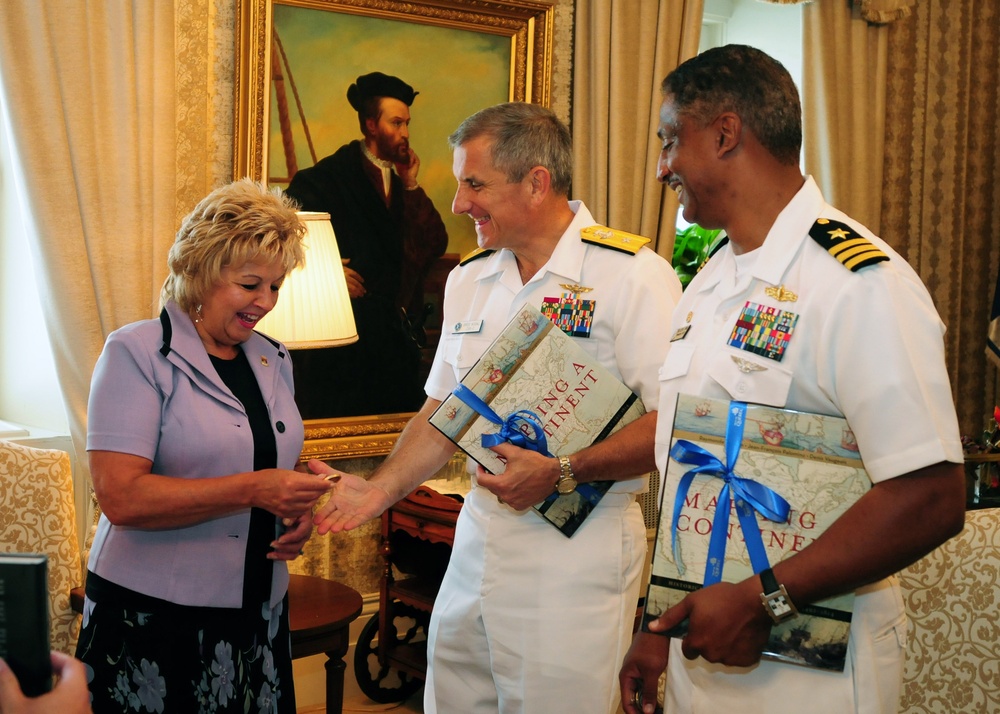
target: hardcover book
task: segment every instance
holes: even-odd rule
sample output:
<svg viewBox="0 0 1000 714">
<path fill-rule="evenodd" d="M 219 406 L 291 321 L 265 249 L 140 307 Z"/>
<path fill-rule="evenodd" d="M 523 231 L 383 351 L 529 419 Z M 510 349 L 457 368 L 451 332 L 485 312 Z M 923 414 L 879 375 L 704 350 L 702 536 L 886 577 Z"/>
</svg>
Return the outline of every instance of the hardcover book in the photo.
<svg viewBox="0 0 1000 714">
<path fill-rule="evenodd" d="M 537 309 L 525 304 L 471 369 L 455 392 L 446 398 L 428 421 L 492 474 L 502 473 L 506 465 L 484 442 L 507 441 L 558 456 L 571 454 L 604 438 L 645 413 L 642 401 L 623 383 Z M 554 493 L 534 509 L 566 536 L 572 536 L 614 482 L 598 481 L 579 484 L 575 492 L 561 496 Z"/>
<path fill-rule="evenodd" d="M 662 501 L 642 626 L 708 582 L 743 580 L 807 547 L 871 487 L 852 432 L 844 418 L 681 394 L 678 398 L 671 440 L 671 456 L 663 480 Z M 844 669 L 854 596 L 851 592 L 799 609 L 800 615 L 773 627 L 764 658 L 840 671 Z M 717 504 L 726 502 L 725 483 L 716 470 L 719 463 L 726 464 L 737 452 L 731 480 L 743 479 L 729 490 L 758 489 L 746 499 L 734 495 L 727 519 L 715 522 Z M 748 506 L 762 486 L 787 501 L 787 514 L 782 522 L 771 520 Z M 742 411 L 740 445 L 726 441 L 734 407 Z M 714 551 L 711 535 L 721 527 L 726 531 Z M 687 627 L 684 623 L 667 636 L 682 637 Z M 714 465 L 702 470 L 696 466 L 715 457 Z M 759 532 L 746 535 L 748 528 Z"/>
<path fill-rule="evenodd" d="M 0 554 L 0 655 L 10 666 L 16 676 L 25 695 L 34 697 L 50 690 L 52 682 L 49 640 L 49 601 L 47 579 L 47 556 L 28 554 Z"/>
</svg>

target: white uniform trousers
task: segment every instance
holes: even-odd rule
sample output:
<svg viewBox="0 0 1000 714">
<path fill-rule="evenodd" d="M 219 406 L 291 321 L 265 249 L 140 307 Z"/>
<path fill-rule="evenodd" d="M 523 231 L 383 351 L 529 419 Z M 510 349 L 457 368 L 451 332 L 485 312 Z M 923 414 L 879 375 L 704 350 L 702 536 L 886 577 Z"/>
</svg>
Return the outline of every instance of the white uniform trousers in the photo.
<svg viewBox="0 0 1000 714">
<path fill-rule="evenodd" d="M 519 513 L 499 503 L 488 490 L 476 487 L 469 493 L 458 520 L 451 559 L 434 606 L 429 629 L 428 662 L 424 701 L 425 714 L 552 714 L 556 712 L 614 714 L 619 702 L 618 671 L 631 640 L 646 546 L 646 529 L 634 494 L 608 493 L 570 539 L 532 510 Z"/>
<path fill-rule="evenodd" d="M 898 579 L 891 577 L 861 588 L 855 601 L 845 671 L 837 672 L 771 661 L 763 661 L 754 667 L 740 668 L 711 665 L 702 659 L 688 660 L 682 654 L 679 640 L 672 639 L 664 710 L 666 714 L 712 714 L 729 711 L 753 714 L 896 714 L 900 697 L 908 626 Z M 781 692 L 779 702 L 768 693 Z"/>
</svg>

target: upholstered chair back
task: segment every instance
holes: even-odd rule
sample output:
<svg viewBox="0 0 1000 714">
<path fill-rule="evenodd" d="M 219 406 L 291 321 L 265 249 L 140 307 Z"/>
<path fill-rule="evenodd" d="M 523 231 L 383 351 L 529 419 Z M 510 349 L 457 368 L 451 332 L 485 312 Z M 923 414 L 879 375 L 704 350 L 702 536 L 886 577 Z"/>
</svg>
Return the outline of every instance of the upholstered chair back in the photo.
<svg viewBox="0 0 1000 714">
<path fill-rule="evenodd" d="M 1000 712 L 1000 546 L 1000 508 L 967 511 L 965 528 L 962 533 L 900 573 L 900 577 L 910 628 L 903 692 L 899 710 L 901 714 L 979 713 Z"/>
<path fill-rule="evenodd" d="M 79 631 L 79 618 L 70 607 L 70 589 L 82 585 L 83 579 L 77 532 L 70 458 L 65 451 L 34 448 L 0 439 L 0 551 L 7 553 L 34 553 L 47 555 L 50 602 L 51 644 L 52 649 L 72 654 L 75 650 Z"/>
</svg>

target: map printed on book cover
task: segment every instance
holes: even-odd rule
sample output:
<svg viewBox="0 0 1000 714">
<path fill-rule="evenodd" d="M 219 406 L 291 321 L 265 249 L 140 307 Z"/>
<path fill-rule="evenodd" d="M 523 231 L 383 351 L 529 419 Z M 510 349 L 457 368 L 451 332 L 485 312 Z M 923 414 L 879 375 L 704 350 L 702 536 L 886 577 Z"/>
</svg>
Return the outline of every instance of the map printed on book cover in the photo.
<svg viewBox="0 0 1000 714">
<path fill-rule="evenodd" d="M 642 401 L 623 383 L 537 309 L 525 304 L 470 370 L 455 392 L 445 399 L 428 421 L 492 474 L 503 473 L 506 464 L 483 443 L 506 441 L 556 456 L 572 454 L 608 436 L 645 413 Z M 533 508 L 569 538 L 576 531 L 614 482 L 597 481 L 579 484 L 575 492 L 561 496 L 555 493 Z"/>
<path fill-rule="evenodd" d="M 678 397 L 671 441 L 671 455 L 663 482 L 662 500 L 642 627 L 684 598 L 686 594 L 720 578 L 728 582 L 738 582 L 806 548 L 870 488 L 870 480 L 862 464 L 855 439 L 845 419 L 754 404 L 702 398 L 683 394 Z M 839 671 L 844 669 L 854 596 L 852 592 L 799 608 L 800 615 L 773 627 L 764 658 Z M 719 550 L 712 552 L 711 537 L 718 527 L 715 521 L 717 503 L 725 501 L 724 482 L 715 465 L 691 475 L 692 466 L 712 459 L 691 456 L 699 447 L 727 467 L 737 444 L 727 443 L 727 431 L 742 408 L 742 433 L 731 481 L 733 497 Z M 787 502 L 787 516 L 782 523 L 767 519 L 747 503 L 765 486 Z M 665 635 L 682 638 L 687 622 Z M 759 489 L 742 500 L 739 488 Z M 760 533 L 746 538 L 747 525 Z"/>
</svg>

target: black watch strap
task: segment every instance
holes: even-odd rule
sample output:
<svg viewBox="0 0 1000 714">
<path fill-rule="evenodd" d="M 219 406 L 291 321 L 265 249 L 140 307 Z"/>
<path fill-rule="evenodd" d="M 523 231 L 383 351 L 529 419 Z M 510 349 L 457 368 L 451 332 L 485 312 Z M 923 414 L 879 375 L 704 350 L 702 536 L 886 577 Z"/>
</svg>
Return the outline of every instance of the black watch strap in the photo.
<svg viewBox="0 0 1000 714">
<path fill-rule="evenodd" d="M 759 575 L 763 589 L 764 594 L 767 595 L 779 591 L 780 586 L 771 568 L 768 568 L 759 573 Z"/>
</svg>

